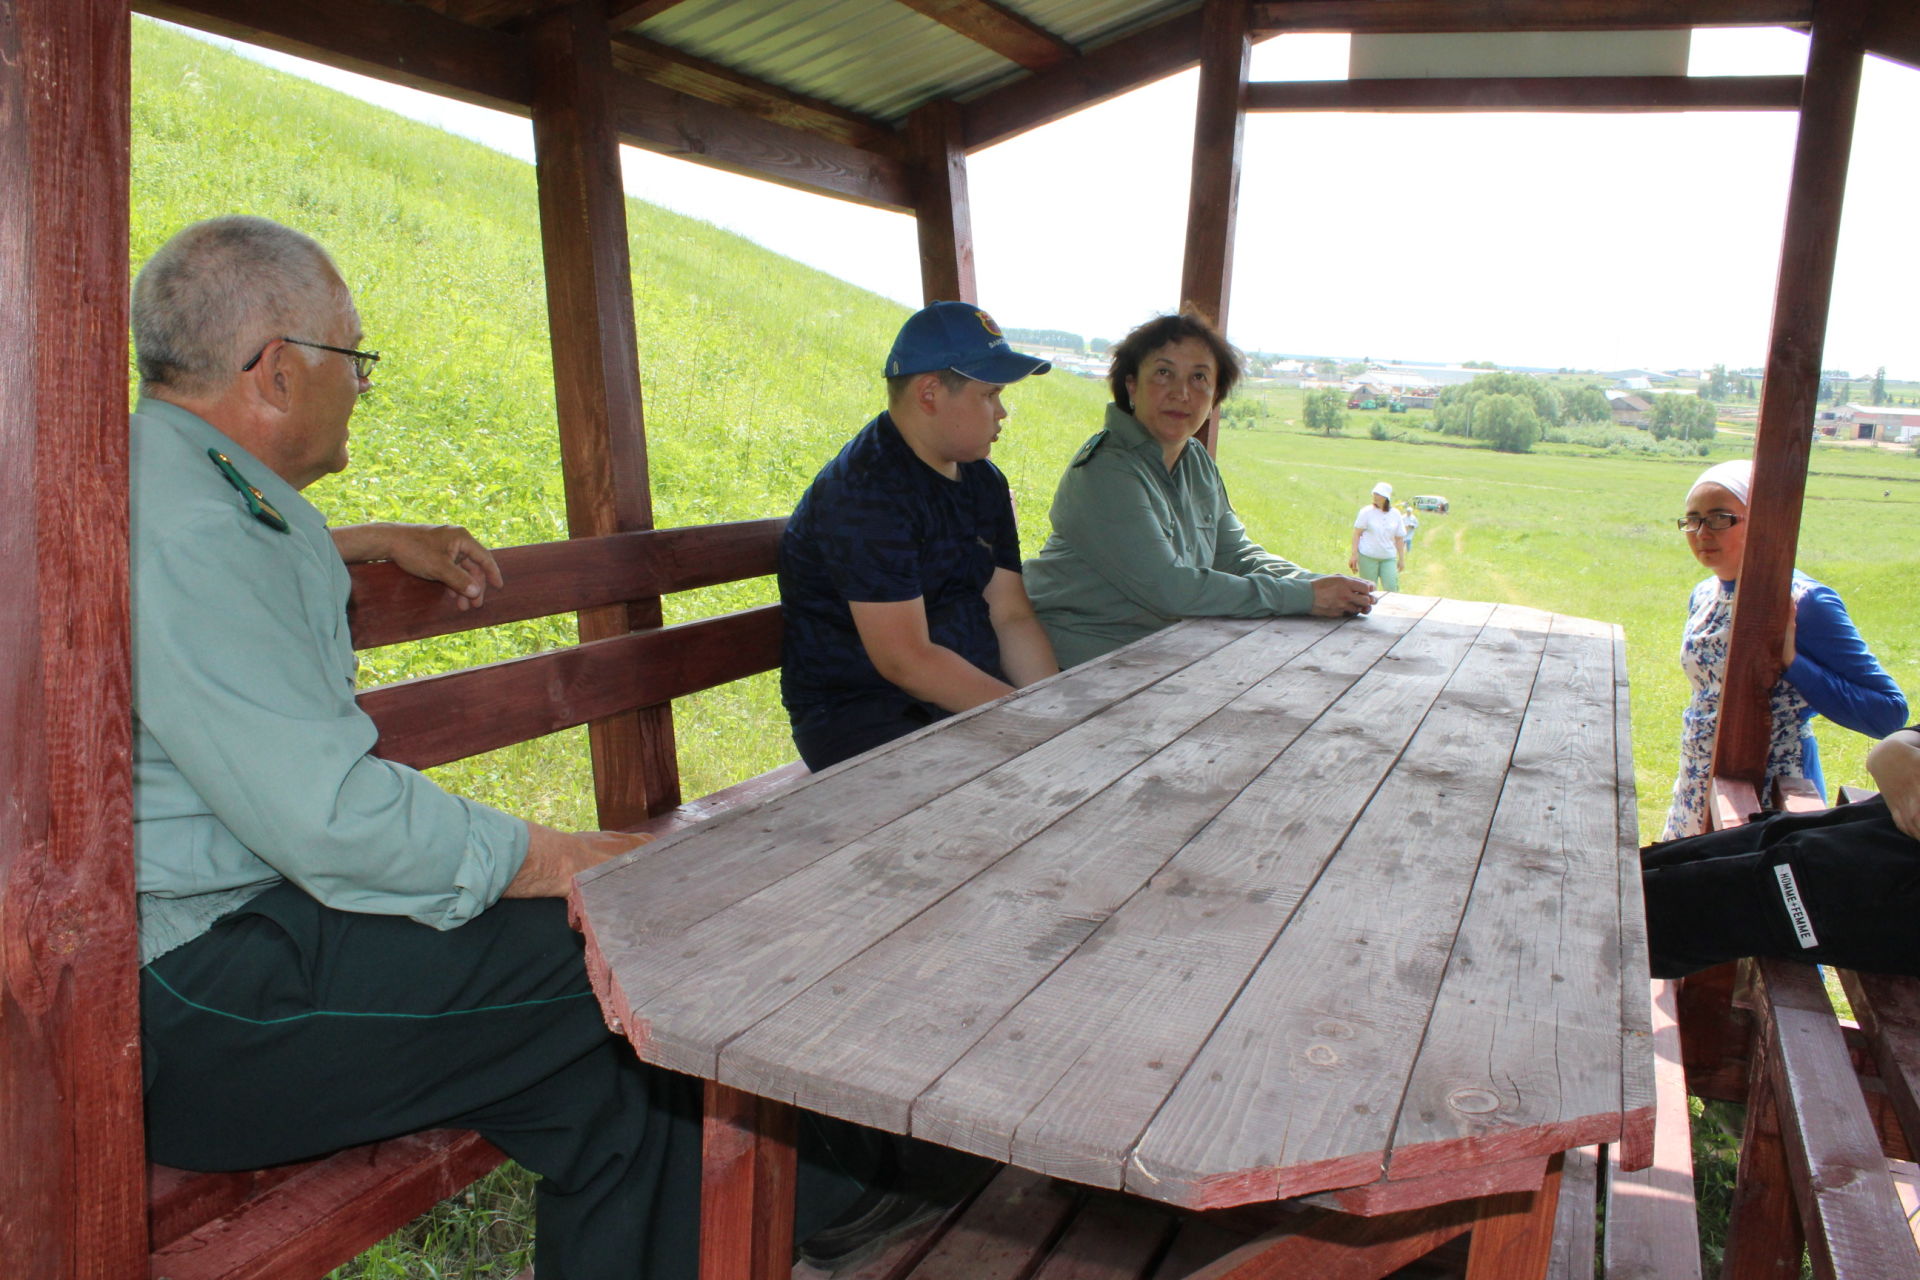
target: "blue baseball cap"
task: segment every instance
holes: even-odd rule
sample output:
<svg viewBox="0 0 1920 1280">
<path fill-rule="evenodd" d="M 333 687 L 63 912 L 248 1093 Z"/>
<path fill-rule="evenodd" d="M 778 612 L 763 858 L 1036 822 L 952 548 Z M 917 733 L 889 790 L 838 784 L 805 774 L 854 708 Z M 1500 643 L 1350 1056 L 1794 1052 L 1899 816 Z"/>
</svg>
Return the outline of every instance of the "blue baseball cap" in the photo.
<svg viewBox="0 0 1920 1280">
<path fill-rule="evenodd" d="M 949 369 L 973 380 L 1002 385 L 1051 370 L 1051 362 L 1013 351 L 997 323 L 986 313 L 970 303 L 939 300 L 910 317 L 897 336 L 887 360 L 885 377 L 890 378 Z"/>
</svg>

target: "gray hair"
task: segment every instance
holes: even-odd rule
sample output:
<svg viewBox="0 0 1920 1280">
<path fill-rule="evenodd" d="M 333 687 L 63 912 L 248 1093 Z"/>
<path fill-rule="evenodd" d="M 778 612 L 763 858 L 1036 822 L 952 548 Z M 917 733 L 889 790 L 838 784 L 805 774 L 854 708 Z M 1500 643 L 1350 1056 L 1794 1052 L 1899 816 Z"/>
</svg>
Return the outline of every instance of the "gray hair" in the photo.
<svg viewBox="0 0 1920 1280">
<path fill-rule="evenodd" d="M 133 286 L 131 320 L 143 392 L 163 387 L 188 396 L 214 394 L 235 376 L 256 348 L 277 337 L 300 336 L 342 299 L 345 287 L 331 258 L 313 238 L 264 218 L 236 215 L 196 222 L 172 236 L 143 267 Z"/>
</svg>

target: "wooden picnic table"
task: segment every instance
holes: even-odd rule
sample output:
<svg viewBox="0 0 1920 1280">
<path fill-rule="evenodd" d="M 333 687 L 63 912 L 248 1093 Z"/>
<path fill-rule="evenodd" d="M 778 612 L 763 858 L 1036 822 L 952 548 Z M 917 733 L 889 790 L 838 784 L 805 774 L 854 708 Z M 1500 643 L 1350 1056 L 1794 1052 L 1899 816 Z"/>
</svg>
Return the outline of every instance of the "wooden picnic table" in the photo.
<svg viewBox="0 0 1920 1280">
<path fill-rule="evenodd" d="M 1652 1070 L 1623 643 L 1618 627 L 1525 608 L 1392 595 L 1362 619 L 1193 620 L 819 774 L 581 877 L 574 904 L 606 1015 L 646 1060 L 737 1090 L 1177 1206 L 1209 1208 L 1316 1195 L 1315 1203 L 1364 1216 L 1542 1186 L 1533 1226 L 1553 1218 L 1549 1157 L 1586 1144 L 1621 1144 L 1629 1169 L 1651 1158 Z"/>
</svg>

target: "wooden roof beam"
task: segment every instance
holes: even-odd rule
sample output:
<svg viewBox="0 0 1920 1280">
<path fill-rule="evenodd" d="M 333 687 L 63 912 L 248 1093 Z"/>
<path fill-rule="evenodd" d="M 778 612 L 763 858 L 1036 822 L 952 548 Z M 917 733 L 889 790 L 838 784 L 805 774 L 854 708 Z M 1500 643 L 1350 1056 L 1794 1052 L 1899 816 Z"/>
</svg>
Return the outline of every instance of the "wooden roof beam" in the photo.
<svg viewBox="0 0 1920 1280">
<path fill-rule="evenodd" d="M 993 0 L 897 0 L 902 3 L 1032 72 L 1043 72 L 1079 56 L 1076 49 L 1061 38 Z"/>
<path fill-rule="evenodd" d="M 616 69 L 697 99 L 730 107 L 760 119 L 898 159 L 903 156 L 899 136 L 881 121 L 781 88 L 643 37 L 622 32 L 613 35 L 613 62 Z"/>
<path fill-rule="evenodd" d="M 1257 82 L 1248 84 L 1246 110 L 1265 112 L 1321 112 L 1344 111 L 1395 112 L 1635 112 L 1733 110 L 1798 110 L 1802 83 L 1800 76 L 1607 76 L 1583 77 L 1371 79 L 1337 81 Z"/>
<path fill-rule="evenodd" d="M 453 21 L 421 7 L 373 0 L 307 0 L 297 5 L 262 6 L 255 0 L 135 0 L 139 12 L 377 78 L 521 116 L 528 116 L 535 92 L 524 39 Z M 756 117 L 729 105 L 704 101 L 623 72 L 614 73 L 610 94 L 622 142 L 699 163 L 889 210 L 910 211 L 914 202 L 904 165 L 895 157 Z"/>
<path fill-rule="evenodd" d="M 1305 32 L 1356 32 L 1372 34 L 1643 30 L 1722 26 L 1735 27 L 1803 25 L 1812 19 L 1813 0 L 1270 0 L 1252 5 L 1251 26 L 1256 36 Z"/>
<path fill-rule="evenodd" d="M 610 29 L 620 31 L 634 28 L 683 2 L 682 0 L 607 0 L 607 23 Z"/>
<path fill-rule="evenodd" d="M 1200 57 L 1201 11 L 1190 10 L 1113 42 L 1045 72 L 974 99 L 964 105 L 965 144 L 969 152 L 992 145 L 1138 87 L 1197 65 Z"/>
</svg>

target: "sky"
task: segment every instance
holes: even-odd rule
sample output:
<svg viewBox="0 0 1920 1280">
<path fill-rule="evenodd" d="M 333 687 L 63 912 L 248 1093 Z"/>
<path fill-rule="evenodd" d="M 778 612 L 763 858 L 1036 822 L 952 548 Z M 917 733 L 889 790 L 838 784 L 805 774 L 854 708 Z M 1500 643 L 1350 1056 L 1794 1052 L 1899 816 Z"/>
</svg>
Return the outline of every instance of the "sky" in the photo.
<svg viewBox="0 0 1920 1280">
<path fill-rule="evenodd" d="M 1764 365 L 1797 117 L 1790 112 L 1641 114 L 1250 114 L 1246 122 L 1228 332 L 1243 349 L 1293 354 L 1591 369 L 1753 367 Z M 968 169 L 980 303 L 1006 327 L 1062 329 L 1108 340 L 1178 303 L 1198 72 L 1186 72 L 970 155 Z M 1920 167 L 1912 163 L 1912 129 L 1920 120 L 1920 71 L 1869 57 L 1863 78 L 1823 368 L 1920 380 Z M 622 153 L 628 194 L 731 229 L 775 251 L 912 306 L 921 302 L 913 219 L 628 148 Z M 231 42 L 217 43 L 530 161 L 531 125 L 525 120 Z M 1806 37 L 1777 29 L 1694 32 L 1690 74 L 1787 74 L 1805 68 Z M 1254 46 L 1253 80 L 1344 78 L 1348 37 L 1291 35 Z"/>
</svg>

